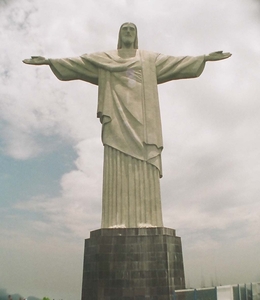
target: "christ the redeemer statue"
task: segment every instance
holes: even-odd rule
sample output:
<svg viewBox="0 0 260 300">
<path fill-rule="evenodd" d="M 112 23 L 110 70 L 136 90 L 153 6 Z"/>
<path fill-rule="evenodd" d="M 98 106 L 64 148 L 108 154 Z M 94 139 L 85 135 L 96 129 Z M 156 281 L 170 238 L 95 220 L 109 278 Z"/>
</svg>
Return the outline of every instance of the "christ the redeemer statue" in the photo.
<svg viewBox="0 0 260 300">
<path fill-rule="evenodd" d="M 163 147 L 157 84 L 173 80 L 198 77 L 202 72 L 207 61 L 215 61 L 227 58 L 232 54 L 220 51 L 205 55 L 194 57 L 176 57 L 145 51 L 138 49 L 137 27 L 132 23 L 124 23 L 120 29 L 117 50 L 83 55 L 79 57 L 59 59 L 47 59 L 37 56 L 24 60 L 24 63 L 35 65 L 49 65 L 51 69 L 58 79 L 65 81 L 74 80 L 82 80 L 99 86 L 97 115 L 102 124 L 102 140 L 104 147 L 103 190 L 102 203 L 102 228 L 125 227 L 163 227 L 162 216 L 159 179 L 162 175 L 161 154 Z"/>
</svg>

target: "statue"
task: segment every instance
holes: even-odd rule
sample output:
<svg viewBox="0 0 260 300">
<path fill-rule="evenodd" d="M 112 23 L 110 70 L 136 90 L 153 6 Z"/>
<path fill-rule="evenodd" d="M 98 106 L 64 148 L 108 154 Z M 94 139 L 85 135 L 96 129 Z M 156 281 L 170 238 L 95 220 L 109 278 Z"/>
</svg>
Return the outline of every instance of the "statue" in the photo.
<svg viewBox="0 0 260 300">
<path fill-rule="evenodd" d="M 102 200 L 102 228 L 133 227 L 163 227 L 162 217 L 159 179 L 162 175 L 161 154 L 163 147 L 157 85 L 172 80 L 198 77 L 202 73 L 207 61 L 216 61 L 228 58 L 231 54 L 220 51 L 196 57 L 174 57 L 142 50 L 138 50 L 137 27 L 132 23 L 124 23 L 120 29 L 117 50 L 91 54 L 85 54 L 79 57 L 60 59 L 46 59 L 40 56 L 33 56 L 29 59 L 25 59 L 23 63 L 35 65 L 49 65 L 51 69 L 58 79 L 65 81 L 72 80 L 82 80 L 97 85 L 99 89 L 98 98 L 98 107 L 97 116 L 102 124 L 102 140 L 104 147 L 103 191 Z"/>
</svg>

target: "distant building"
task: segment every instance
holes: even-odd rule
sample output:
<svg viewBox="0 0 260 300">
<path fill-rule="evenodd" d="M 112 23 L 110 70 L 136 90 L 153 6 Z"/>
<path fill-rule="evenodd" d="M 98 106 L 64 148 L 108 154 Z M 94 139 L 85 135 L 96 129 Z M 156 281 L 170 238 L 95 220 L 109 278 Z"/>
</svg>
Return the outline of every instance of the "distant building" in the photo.
<svg viewBox="0 0 260 300">
<path fill-rule="evenodd" d="M 178 290 L 175 291 L 173 297 L 174 300 L 260 300 L 260 282 L 256 283 L 242 284 L 232 285 L 228 285 L 215 287 L 205 288 L 192 289 Z"/>
</svg>

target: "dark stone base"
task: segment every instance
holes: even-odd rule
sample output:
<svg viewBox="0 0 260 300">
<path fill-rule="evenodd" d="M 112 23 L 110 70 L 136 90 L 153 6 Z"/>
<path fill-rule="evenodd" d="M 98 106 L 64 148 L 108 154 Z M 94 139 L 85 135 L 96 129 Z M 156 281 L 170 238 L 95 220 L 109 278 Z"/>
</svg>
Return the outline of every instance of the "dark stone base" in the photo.
<svg viewBox="0 0 260 300">
<path fill-rule="evenodd" d="M 163 227 L 161 228 L 143 228 L 111 229 L 101 229 L 91 232 L 90 238 L 85 240 L 85 245 L 82 294 L 82 300 L 168 300 L 173 299 L 173 291 L 176 289 L 185 289 L 185 284 L 181 241 L 180 237 L 176 237 L 175 230 Z"/>
</svg>

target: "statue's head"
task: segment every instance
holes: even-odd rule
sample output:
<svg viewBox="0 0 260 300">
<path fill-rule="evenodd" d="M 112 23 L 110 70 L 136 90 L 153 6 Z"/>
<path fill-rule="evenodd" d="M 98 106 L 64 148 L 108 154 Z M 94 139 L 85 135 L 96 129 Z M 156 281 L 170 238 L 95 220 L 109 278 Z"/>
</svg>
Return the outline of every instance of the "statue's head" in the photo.
<svg viewBox="0 0 260 300">
<path fill-rule="evenodd" d="M 124 45 L 129 46 L 130 44 L 134 46 L 133 47 L 134 49 L 138 49 L 138 45 L 137 28 L 135 24 L 127 22 L 122 24 L 119 31 L 119 35 L 117 49 L 122 49 Z"/>
</svg>

